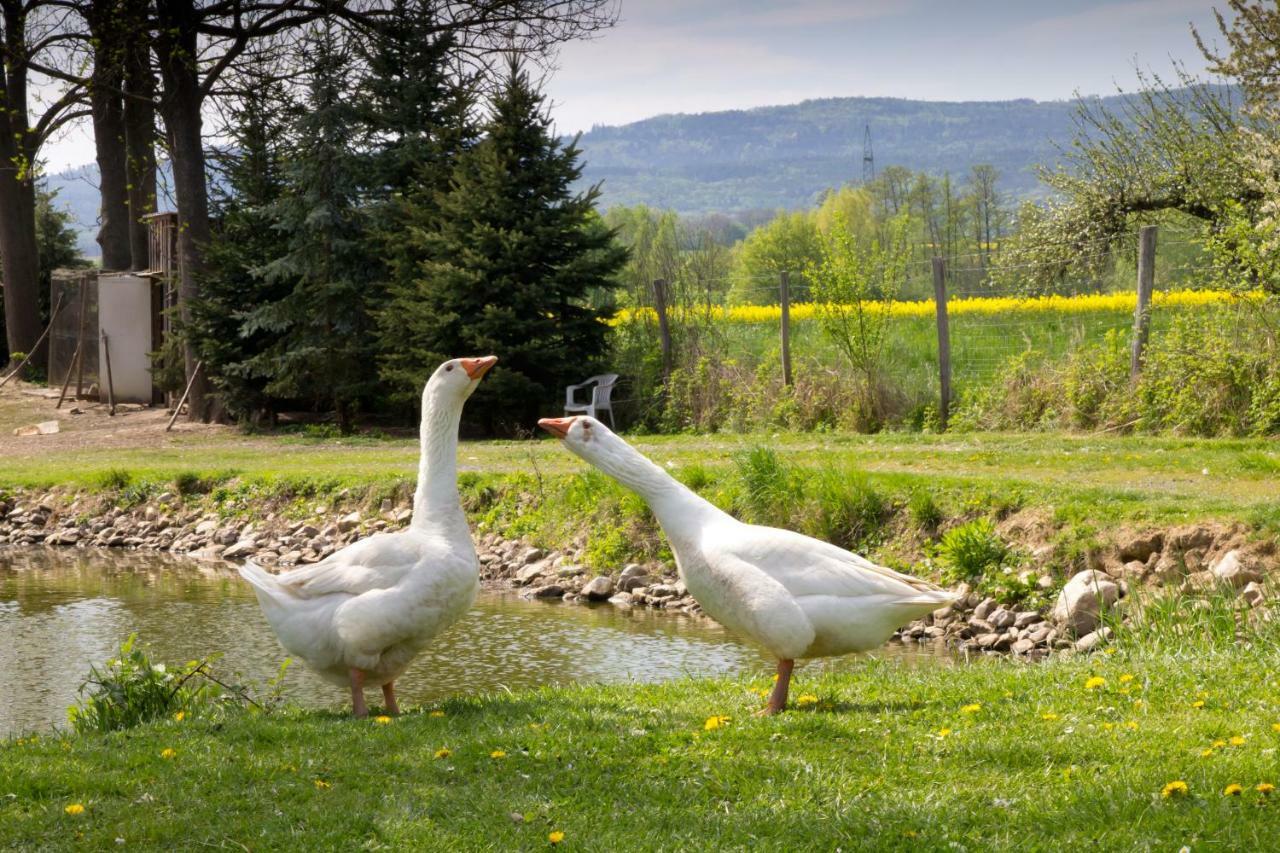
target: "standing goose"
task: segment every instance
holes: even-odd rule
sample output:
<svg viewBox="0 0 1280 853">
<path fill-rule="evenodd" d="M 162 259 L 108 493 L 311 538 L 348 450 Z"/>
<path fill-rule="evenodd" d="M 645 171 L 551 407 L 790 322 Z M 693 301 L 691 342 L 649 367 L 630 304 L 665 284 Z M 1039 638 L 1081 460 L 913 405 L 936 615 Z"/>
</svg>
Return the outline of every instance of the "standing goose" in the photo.
<svg viewBox="0 0 1280 853">
<path fill-rule="evenodd" d="M 885 642 L 898 627 L 952 601 L 956 596 L 931 584 L 877 565 L 838 547 L 794 532 L 740 522 L 685 487 L 592 417 L 541 419 L 539 425 L 559 438 L 573 452 L 646 499 L 670 542 L 682 580 L 706 613 L 732 631 L 760 645 L 778 658 L 776 685 L 762 714 L 776 714 L 784 709 L 795 659 L 834 656 L 875 648 Z"/>
<path fill-rule="evenodd" d="M 420 464 L 411 524 L 403 531 L 375 535 L 351 544 L 318 563 L 272 575 L 250 561 L 239 568 L 241 575 L 254 587 L 263 612 L 284 647 L 333 684 L 350 687 L 355 717 L 367 716 L 363 686 L 381 685 L 387 713 L 399 713 L 393 683 L 431 639 L 460 618 L 471 606 L 479 588 L 479 566 L 467 522 L 461 508 L 456 483 L 456 453 L 460 416 L 465 402 L 497 357 L 451 359 L 437 368 L 423 391 Z"/>
</svg>

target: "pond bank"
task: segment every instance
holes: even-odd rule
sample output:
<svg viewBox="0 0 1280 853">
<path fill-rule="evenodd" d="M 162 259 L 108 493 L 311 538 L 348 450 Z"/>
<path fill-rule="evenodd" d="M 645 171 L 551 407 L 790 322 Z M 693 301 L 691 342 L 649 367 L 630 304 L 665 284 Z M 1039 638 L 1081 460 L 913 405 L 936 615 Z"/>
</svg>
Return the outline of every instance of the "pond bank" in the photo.
<svg viewBox="0 0 1280 853">
<path fill-rule="evenodd" d="M 997 527 L 1003 537 L 1030 555 L 1031 565 L 1001 582 L 1032 592 L 1019 600 L 979 585 L 959 584 L 960 602 L 904 627 L 898 637 L 905 642 L 944 642 L 964 652 L 1013 653 L 1037 658 L 1054 650 L 1089 651 L 1111 639 L 1107 613 L 1125 617 L 1139 593 L 1172 593 L 1193 597 L 1226 591 L 1239 596 L 1242 606 L 1263 612 L 1268 599 L 1266 579 L 1277 568 L 1275 542 L 1254 536 L 1243 524 L 1212 524 L 1116 531 L 1111 542 L 1088 548 L 1064 570 L 1051 544 L 1054 531 L 1042 513 L 1029 509 L 1009 513 Z M 411 516 L 407 494 L 396 490 L 383 497 L 344 490 L 330 495 L 296 496 L 241 489 L 232 496 L 178 489 L 133 495 L 126 490 L 52 489 L 19 489 L 0 494 L 0 544 L 157 551 L 222 563 L 250 559 L 274 569 L 316 562 L 361 537 L 403 527 Z M 512 589 L 527 597 L 578 603 L 608 602 L 612 607 L 642 607 L 698 616 L 701 610 L 678 578 L 670 557 L 603 566 L 593 550 L 589 523 L 565 537 L 565 550 L 550 550 L 523 538 L 505 537 L 491 512 L 472 512 L 483 584 L 491 590 Z M 632 533 L 648 542 L 644 551 L 661 556 L 651 524 Z M 522 494 L 516 506 L 533 499 Z"/>
</svg>

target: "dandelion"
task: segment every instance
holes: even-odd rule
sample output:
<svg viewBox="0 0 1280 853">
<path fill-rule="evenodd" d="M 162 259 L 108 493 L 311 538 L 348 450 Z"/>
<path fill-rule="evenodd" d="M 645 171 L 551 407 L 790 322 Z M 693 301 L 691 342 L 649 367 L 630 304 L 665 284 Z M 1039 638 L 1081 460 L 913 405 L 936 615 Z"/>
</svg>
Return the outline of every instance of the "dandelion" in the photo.
<svg viewBox="0 0 1280 853">
<path fill-rule="evenodd" d="M 952 732 L 951 728 L 944 727 L 938 730 L 937 735 L 940 739 L 944 739 L 949 736 Z"/>
<path fill-rule="evenodd" d="M 445 759 L 451 756 L 451 750 L 447 748 L 440 748 L 434 754 L 435 759 Z"/>
<path fill-rule="evenodd" d="M 1272 730 L 1276 732 L 1280 733 L 1280 722 L 1276 723 L 1272 723 Z"/>
<path fill-rule="evenodd" d="M 1236 735 L 1238 736 L 1232 736 L 1229 740 L 1230 745 L 1235 746 L 1241 746 L 1245 744 L 1246 738 L 1242 736 Z"/>
<path fill-rule="evenodd" d="M 1134 675 L 1127 673 L 1120 675 L 1119 679 L 1120 683 L 1125 684 L 1134 681 Z"/>
<path fill-rule="evenodd" d="M 314 784 L 315 788 L 319 790 L 326 790 L 331 788 L 331 783 L 328 782 L 322 779 L 315 779 Z"/>
<path fill-rule="evenodd" d="M 385 715 L 379 715 L 374 718 L 374 722 L 379 725 L 386 725 L 392 723 L 392 717 Z"/>
<path fill-rule="evenodd" d="M 1212 742 L 1211 746 L 1216 749 L 1225 747 L 1227 745 L 1226 741 L 1221 739 L 1217 739 Z"/>
<path fill-rule="evenodd" d="M 1210 748 L 1205 748 L 1207 749 L 1202 750 L 1200 754 L 1202 758 L 1212 757 L 1215 753 L 1214 749 Z"/>
<path fill-rule="evenodd" d="M 85 809 L 83 805 L 79 803 L 74 803 L 67 805 L 64 809 L 65 813 L 73 816 L 82 814 Z"/>
<path fill-rule="evenodd" d="M 704 730 L 711 731 L 728 725 L 731 717 L 719 715 L 713 715 L 708 717 L 704 724 Z"/>
<path fill-rule="evenodd" d="M 446 712 L 436 709 L 438 710 L 432 710 L 429 714 L 430 717 L 435 718 L 441 718 L 446 716 Z"/>
<path fill-rule="evenodd" d="M 184 720 L 186 716 L 185 710 L 180 710 L 174 714 L 174 719 L 176 722 L 180 722 Z"/>
<path fill-rule="evenodd" d="M 804 694 L 797 698 L 797 706 L 805 706 L 815 704 L 819 701 L 817 696 L 813 694 Z"/>
<path fill-rule="evenodd" d="M 1181 780 L 1174 780 L 1165 784 L 1161 790 L 1161 797 L 1167 799 L 1179 796 L 1185 796 L 1190 792 L 1187 783 Z"/>
<path fill-rule="evenodd" d="M 975 713 L 981 710 L 981 703 L 972 703 L 961 707 L 961 713 Z"/>
<path fill-rule="evenodd" d="M 500 750 L 493 750 L 490 754 L 491 759 L 501 759 L 506 757 L 506 751 Z"/>
<path fill-rule="evenodd" d="M 1239 796 L 1243 790 L 1243 786 L 1237 783 L 1232 783 L 1223 788 L 1223 796 Z"/>
<path fill-rule="evenodd" d="M 1114 727 L 1114 723 L 1110 722 L 1105 722 L 1101 725 L 1105 731 L 1111 731 Z"/>
<path fill-rule="evenodd" d="M 1200 709 L 1205 707 L 1205 701 L 1201 699 L 1195 701 L 1190 704 L 1192 708 Z"/>
<path fill-rule="evenodd" d="M 1138 721 L 1131 720 L 1125 723 L 1125 727 L 1131 730 L 1137 730 L 1139 727 Z"/>
<path fill-rule="evenodd" d="M 1269 795 L 1274 791 L 1276 786 L 1272 783 L 1262 782 L 1257 785 L 1255 789 L 1257 792 L 1265 796 Z"/>
<path fill-rule="evenodd" d="M 1087 690 L 1095 690 L 1106 686 L 1106 679 L 1100 676 L 1092 676 L 1085 681 L 1084 688 Z"/>
<path fill-rule="evenodd" d="M 1053 712 L 1047 712 L 1042 715 L 1042 719 L 1046 721 L 1053 721 L 1059 719 L 1059 715 Z"/>
<path fill-rule="evenodd" d="M 164 759 L 172 759 L 176 757 L 177 753 L 174 749 L 170 748 L 165 748 L 159 755 Z"/>
<path fill-rule="evenodd" d="M 548 838 L 549 843 L 553 845 L 558 845 L 564 840 L 565 834 L 563 831 L 556 830 L 549 833 Z"/>
</svg>

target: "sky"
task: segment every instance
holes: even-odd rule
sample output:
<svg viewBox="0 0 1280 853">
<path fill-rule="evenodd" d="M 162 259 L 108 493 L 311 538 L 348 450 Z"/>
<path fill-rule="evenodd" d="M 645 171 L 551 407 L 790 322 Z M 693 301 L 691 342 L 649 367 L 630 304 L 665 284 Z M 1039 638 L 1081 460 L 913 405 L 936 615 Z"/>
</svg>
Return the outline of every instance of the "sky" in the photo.
<svg viewBox="0 0 1280 853">
<path fill-rule="evenodd" d="M 929 100 L 1069 99 L 1075 94 L 1113 94 L 1118 86 L 1135 88 L 1135 66 L 1168 73 L 1176 59 L 1196 73 L 1204 64 L 1187 25 L 1193 22 L 1206 36 L 1217 32 L 1208 0 L 795 0 L 789 3 L 754 0 L 621 0 L 621 19 L 615 27 L 594 40 L 564 46 L 548 86 L 559 131 L 571 133 L 600 124 L 621 124 L 663 113 L 691 113 L 790 103 L 818 97 L 882 96 Z"/>
<path fill-rule="evenodd" d="M 1111 94 L 1119 86 L 1134 89 L 1136 67 L 1168 73 L 1176 59 L 1197 73 L 1204 65 L 1188 29 L 1192 22 L 1205 34 L 1215 33 L 1210 3 L 1202 0 L 799 0 L 772 3 L 761 0 L 621 0 L 618 24 L 595 39 L 565 45 L 546 84 L 559 132 L 572 133 L 600 124 L 623 124 L 662 113 L 701 112 L 791 103 L 817 97 L 882 96 L 932 100 L 1066 99 L 1080 94 Z M 46 168 L 53 173 L 94 159 L 88 124 L 72 129 L 45 148 Z"/>
</svg>

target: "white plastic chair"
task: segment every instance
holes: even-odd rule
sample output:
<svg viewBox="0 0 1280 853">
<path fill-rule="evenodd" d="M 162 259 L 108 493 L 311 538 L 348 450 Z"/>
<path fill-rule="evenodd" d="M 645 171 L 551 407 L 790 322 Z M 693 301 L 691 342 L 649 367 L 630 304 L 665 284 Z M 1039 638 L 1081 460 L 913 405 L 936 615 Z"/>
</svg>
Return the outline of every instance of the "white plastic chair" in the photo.
<svg viewBox="0 0 1280 853">
<path fill-rule="evenodd" d="M 599 413 L 607 412 L 610 428 L 616 427 L 611 406 L 611 393 L 619 377 L 617 374 L 604 374 L 591 377 L 579 384 L 568 386 L 566 390 L 566 400 L 564 410 L 565 415 L 583 414 L 599 419 Z M 575 391 L 591 387 L 591 400 L 587 403 L 580 403 L 575 398 Z"/>
</svg>

